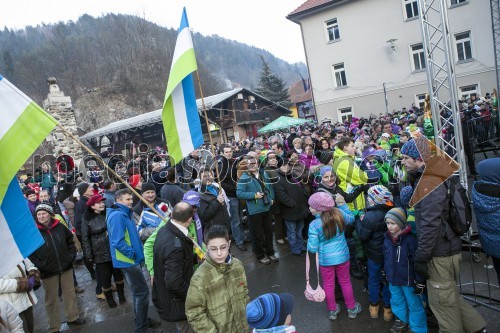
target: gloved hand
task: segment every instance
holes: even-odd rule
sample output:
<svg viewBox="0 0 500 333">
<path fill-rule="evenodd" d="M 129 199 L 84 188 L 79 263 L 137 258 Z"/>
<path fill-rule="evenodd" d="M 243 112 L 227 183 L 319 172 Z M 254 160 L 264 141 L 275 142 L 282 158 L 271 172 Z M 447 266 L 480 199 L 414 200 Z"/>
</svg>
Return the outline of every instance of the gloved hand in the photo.
<svg viewBox="0 0 500 333">
<path fill-rule="evenodd" d="M 414 286 L 414 294 L 420 295 L 424 292 L 425 286 L 425 284 L 414 281 L 415 285 Z"/>
<path fill-rule="evenodd" d="M 28 278 L 28 291 L 29 291 L 33 290 L 35 283 L 35 278 L 36 277 L 32 276 Z"/>
<path fill-rule="evenodd" d="M 428 271 L 427 263 L 426 262 L 422 262 L 418 261 L 414 263 L 414 268 L 416 273 L 421 276 L 422 279 L 427 280 L 430 278 Z"/>
</svg>

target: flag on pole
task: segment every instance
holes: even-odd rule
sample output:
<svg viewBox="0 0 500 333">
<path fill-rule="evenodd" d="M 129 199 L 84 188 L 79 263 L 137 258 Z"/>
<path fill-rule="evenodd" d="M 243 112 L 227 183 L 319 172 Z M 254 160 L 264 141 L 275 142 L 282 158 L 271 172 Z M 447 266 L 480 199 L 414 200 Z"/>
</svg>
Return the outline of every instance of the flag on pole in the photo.
<svg viewBox="0 0 500 333">
<path fill-rule="evenodd" d="M 191 33 L 189 26 L 185 7 L 184 8 L 175 48 L 163 106 L 162 119 L 169 154 L 171 157 L 171 163 L 176 164 L 204 143 L 197 107 L 194 86 L 192 74 L 197 68 Z"/>
<path fill-rule="evenodd" d="M 56 120 L 49 115 L 40 107 L 8 81 L 0 75 L 0 155 L 2 159 L 0 166 L 0 256 L 2 260 L 0 267 L 0 277 L 18 264 L 22 260 L 31 254 L 43 244 L 43 240 L 35 224 L 15 175 L 20 168 L 57 124 Z"/>
<path fill-rule="evenodd" d="M 2 203 L 9 184 L 20 168 L 33 153 L 45 138 L 57 124 L 57 121 L 47 113 L 27 96 L 19 90 L 6 79 L 0 75 L 0 154 L 2 161 L 0 164 L 0 204 Z"/>
<path fill-rule="evenodd" d="M 21 261 L 29 256 L 45 243 L 37 228 L 30 210 L 23 195 L 20 187 L 15 177 L 10 183 L 0 209 L 0 244 L 2 244 L 0 250 L 0 256 L 2 259 L 0 266 L 0 277 L 7 273 Z"/>
</svg>

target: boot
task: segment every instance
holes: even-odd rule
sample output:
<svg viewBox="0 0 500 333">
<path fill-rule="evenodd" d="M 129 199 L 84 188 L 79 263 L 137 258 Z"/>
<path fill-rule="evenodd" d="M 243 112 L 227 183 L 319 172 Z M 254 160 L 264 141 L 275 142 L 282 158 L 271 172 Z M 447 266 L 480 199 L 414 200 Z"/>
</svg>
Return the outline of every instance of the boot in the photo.
<svg viewBox="0 0 500 333">
<path fill-rule="evenodd" d="M 371 318 L 374 319 L 378 318 L 379 314 L 379 304 L 374 305 L 370 304 L 369 309 L 369 313 Z M 385 314 L 385 311 L 384 312 Z"/>
<path fill-rule="evenodd" d="M 116 288 L 118 295 L 119 299 L 119 303 L 122 304 L 126 303 L 126 300 L 124 290 L 124 282 L 122 281 L 115 282 Z"/>
<path fill-rule="evenodd" d="M 394 316 L 391 307 L 385 307 L 384 305 L 384 312 L 383 316 L 384 320 L 388 322 L 392 321 L 392 320 Z"/>
<path fill-rule="evenodd" d="M 117 306 L 117 305 L 113 297 L 112 291 L 110 288 L 109 290 L 105 290 L 103 291 L 105 295 L 108 305 L 111 308 L 116 308 Z"/>
</svg>

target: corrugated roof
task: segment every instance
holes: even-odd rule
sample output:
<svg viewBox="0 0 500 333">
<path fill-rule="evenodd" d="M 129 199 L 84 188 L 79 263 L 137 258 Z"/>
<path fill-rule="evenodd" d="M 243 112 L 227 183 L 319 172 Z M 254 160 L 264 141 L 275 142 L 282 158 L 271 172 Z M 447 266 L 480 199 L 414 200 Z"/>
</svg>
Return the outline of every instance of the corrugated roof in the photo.
<svg viewBox="0 0 500 333">
<path fill-rule="evenodd" d="M 129 118 L 120 120 L 109 124 L 94 131 L 88 133 L 81 137 L 81 139 L 89 139 L 101 136 L 105 134 L 110 134 L 131 128 L 136 127 L 153 124 L 161 121 L 162 109 L 153 111 Z M 205 107 L 209 108 L 216 105 L 237 93 L 243 90 L 243 88 L 237 88 L 230 91 L 210 96 L 204 97 Z M 200 98 L 196 100 L 198 109 L 202 109 L 202 102 Z"/>
</svg>

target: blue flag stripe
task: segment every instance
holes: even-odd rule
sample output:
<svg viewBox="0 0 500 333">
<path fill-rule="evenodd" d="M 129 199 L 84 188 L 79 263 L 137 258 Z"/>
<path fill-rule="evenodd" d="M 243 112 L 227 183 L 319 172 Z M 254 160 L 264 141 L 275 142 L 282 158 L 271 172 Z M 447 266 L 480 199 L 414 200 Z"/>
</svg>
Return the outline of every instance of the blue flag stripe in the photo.
<svg viewBox="0 0 500 333">
<path fill-rule="evenodd" d="M 23 257 L 26 258 L 39 248 L 39 247 L 45 243 L 37 228 L 33 217 L 16 179 L 14 178 L 9 185 L 1 207 L 2 211 L 18 248 Z M 2 244 L 2 246 L 11 246 L 14 244 Z"/>
<path fill-rule="evenodd" d="M 195 94 L 192 74 L 190 74 L 182 80 L 182 86 L 184 97 L 185 104 L 186 108 L 186 116 L 188 121 L 191 138 L 194 147 L 196 148 L 200 146 L 204 143 L 198 111 Z"/>
<path fill-rule="evenodd" d="M 186 9 L 184 6 L 181 21 L 180 28 L 179 26 L 178 32 L 182 31 L 185 28 L 189 28 L 188 18 L 187 17 Z"/>
</svg>

